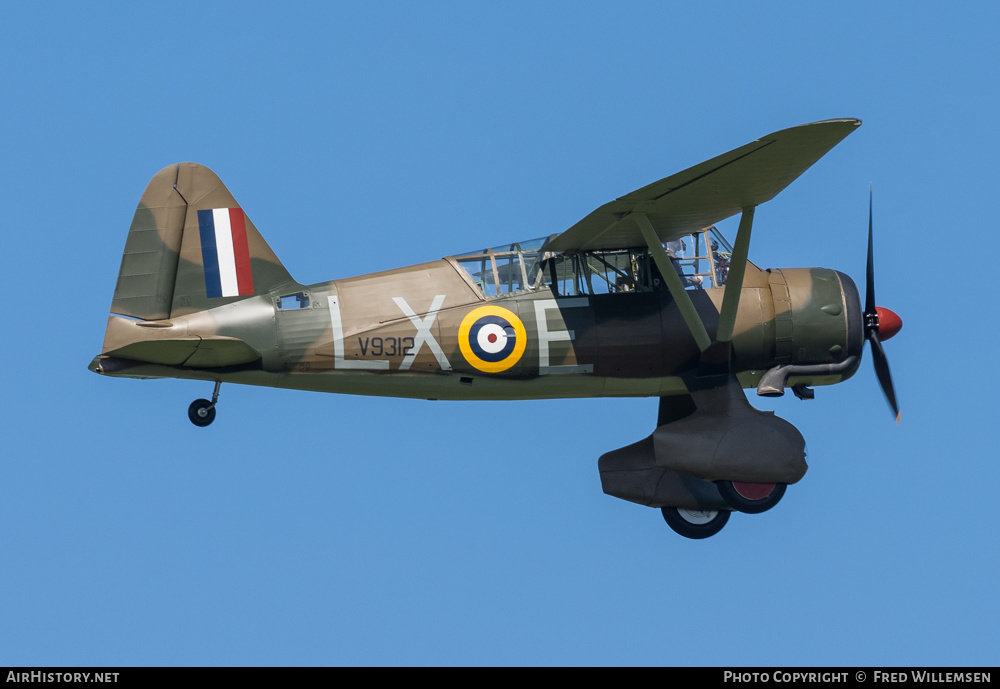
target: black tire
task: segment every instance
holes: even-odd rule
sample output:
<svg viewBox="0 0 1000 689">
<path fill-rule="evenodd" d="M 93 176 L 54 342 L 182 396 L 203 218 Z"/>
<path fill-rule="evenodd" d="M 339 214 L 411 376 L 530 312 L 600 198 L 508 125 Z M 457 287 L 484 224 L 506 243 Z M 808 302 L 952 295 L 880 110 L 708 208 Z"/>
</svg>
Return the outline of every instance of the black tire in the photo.
<svg viewBox="0 0 1000 689">
<path fill-rule="evenodd" d="M 197 399 L 189 405 L 188 414 L 189 418 L 193 424 L 199 427 L 205 427 L 209 425 L 214 421 L 216 414 L 216 410 L 210 401 L 203 399 Z"/>
<path fill-rule="evenodd" d="M 662 507 L 661 512 L 664 519 L 670 528 L 680 535 L 692 539 L 703 539 L 717 534 L 727 523 L 731 514 L 729 510 L 709 511 L 688 510 L 674 507 Z"/>
<path fill-rule="evenodd" d="M 731 481 L 716 481 L 721 496 L 730 507 L 743 513 L 756 514 L 764 512 L 772 508 L 780 501 L 788 485 L 784 483 L 770 484 L 772 487 L 769 493 L 762 497 L 756 497 L 753 491 L 748 491 L 746 487 L 751 486 L 757 487 L 756 493 L 760 493 L 760 488 L 767 484 L 742 484 L 736 485 Z"/>
</svg>

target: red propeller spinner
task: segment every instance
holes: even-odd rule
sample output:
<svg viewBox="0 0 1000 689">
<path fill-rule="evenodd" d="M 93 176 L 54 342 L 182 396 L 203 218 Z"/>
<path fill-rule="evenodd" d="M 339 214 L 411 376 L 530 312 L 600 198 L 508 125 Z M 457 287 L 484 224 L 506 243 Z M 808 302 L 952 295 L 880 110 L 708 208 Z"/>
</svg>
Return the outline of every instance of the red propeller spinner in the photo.
<svg viewBox="0 0 1000 689">
<path fill-rule="evenodd" d="M 881 342 L 889 339 L 899 332 L 902 327 L 902 320 L 896 313 L 889 309 L 882 307 L 876 307 L 876 311 L 878 315 L 878 335 Z"/>
</svg>

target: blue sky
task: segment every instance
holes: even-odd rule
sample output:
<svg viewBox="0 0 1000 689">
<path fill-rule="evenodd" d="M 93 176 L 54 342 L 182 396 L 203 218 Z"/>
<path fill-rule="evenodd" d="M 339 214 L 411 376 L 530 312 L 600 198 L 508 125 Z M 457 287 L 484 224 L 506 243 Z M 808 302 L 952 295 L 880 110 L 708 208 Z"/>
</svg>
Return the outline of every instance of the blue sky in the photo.
<svg viewBox="0 0 1000 689">
<path fill-rule="evenodd" d="M 101 2 L 5 5 L 0 31 L 2 236 L 8 243 L 3 433 L 0 514 L 0 665 L 568 664 L 577 665 L 996 665 L 998 641 L 995 403 L 996 284 L 992 198 L 998 186 L 997 8 L 977 2 L 921 10 L 910 3 L 813 4 L 510 2 L 489 8 L 477 3 L 178 3 L 154 7 Z M 607 399 L 490 403 L 408 401 L 224 386 L 218 420 L 207 430 L 187 421 L 187 403 L 212 392 L 205 382 L 104 380 L 85 369 L 99 349 L 127 228 L 147 179 L 167 164 L 192 159 L 217 171 L 296 279 L 305 283 L 375 271 L 563 230 L 610 199 L 778 129 L 833 117 L 859 117 L 865 124 L 756 215 L 750 258 L 763 267 L 826 266 L 863 280 L 869 182 L 874 183 L 878 301 L 901 315 L 905 328 L 886 347 L 903 413 L 896 427 L 867 359 L 853 380 L 817 391 L 816 400 L 752 400 L 797 425 L 808 441 L 810 472 L 766 515 L 735 515 L 721 535 L 698 543 L 673 535 L 656 512 L 602 494 L 596 458 L 651 433 L 657 401 Z"/>
</svg>

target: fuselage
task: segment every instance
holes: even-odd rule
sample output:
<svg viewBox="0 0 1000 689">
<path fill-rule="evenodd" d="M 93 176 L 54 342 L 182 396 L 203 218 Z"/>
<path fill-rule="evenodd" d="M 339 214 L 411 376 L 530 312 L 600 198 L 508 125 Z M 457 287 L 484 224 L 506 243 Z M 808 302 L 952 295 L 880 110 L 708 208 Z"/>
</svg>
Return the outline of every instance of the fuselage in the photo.
<svg viewBox="0 0 1000 689">
<path fill-rule="evenodd" d="M 170 318 L 155 325 L 111 316 L 104 348 L 105 356 L 130 342 L 203 338 L 203 349 L 211 343 L 239 341 L 252 353 L 235 362 L 192 359 L 156 363 L 116 356 L 95 359 L 96 370 L 111 375 L 134 377 L 179 377 L 352 394 L 437 399 L 512 399 L 586 397 L 662 396 L 684 393 L 683 375 L 697 368 L 700 352 L 669 291 L 654 279 L 628 287 L 588 289 L 583 281 L 571 282 L 542 267 L 536 279 L 513 282 L 489 295 L 458 259 L 452 257 L 399 269 L 309 285 L 285 284 L 269 293 Z M 744 278 L 733 340 L 732 367 L 744 387 L 756 386 L 765 372 L 778 366 L 793 367 L 791 384 L 818 385 L 839 382 L 856 371 L 862 343 L 859 300 L 854 282 L 839 272 L 817 268 L 763 271 L 749 264 Z M 712 337 L 722 302 L 724 287 L 686 290 Z"/>
</svg>

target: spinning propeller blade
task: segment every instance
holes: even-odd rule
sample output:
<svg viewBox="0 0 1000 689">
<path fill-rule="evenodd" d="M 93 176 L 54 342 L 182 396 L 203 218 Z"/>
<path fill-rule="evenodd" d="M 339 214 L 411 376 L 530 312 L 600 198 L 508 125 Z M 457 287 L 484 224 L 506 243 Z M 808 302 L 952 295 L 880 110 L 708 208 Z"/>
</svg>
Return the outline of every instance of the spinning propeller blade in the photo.
<svg viewBox="0 0 1000 689">
<path fill-rule="evenodd" d="M 880 385 L 896 417 L 896 422 L 899 423 L 900 413 L 897 403 L 887 358 L 881 344 L 881 340 L 889 339 L 901 329 L 902 323 L 898 315 L 888 309 L 875 306 L 872 205 L 872 192 L 870 187 L 868 243 L 866 275 L 866 293 L 864 314 L 865 334 L 871 345 L 874 368 Z"/>
</svg>

